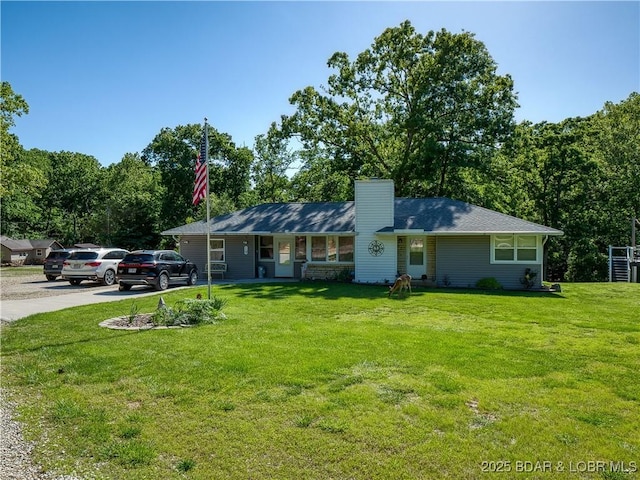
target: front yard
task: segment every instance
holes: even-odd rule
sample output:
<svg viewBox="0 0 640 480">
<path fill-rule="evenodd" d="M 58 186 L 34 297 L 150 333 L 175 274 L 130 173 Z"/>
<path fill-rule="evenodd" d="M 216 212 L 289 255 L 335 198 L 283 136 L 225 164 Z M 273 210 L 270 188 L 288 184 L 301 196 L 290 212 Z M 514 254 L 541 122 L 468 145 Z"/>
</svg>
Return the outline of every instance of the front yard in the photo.
<svg viewBox="0 0 640 480">
<path fill-rule="evenodd" d="M 159 296 L 83 307 L 30 317 L 2 329 L 2 384 L 17 402 L 30 439 L 38 441 L 35 458 L 46 467 L 91 478 L 296 479 L 482 478 L 639 478 L 640 460 L 640 284 L 564 284 L 560 294 L 414 289 L 413 296 L 389 300 L 383 287 L 330 283 L 285 283 L 214 286 L 213 294 L 227 300 L 224 322 L 192 328 L 132 332 L 103 329 L 97 325 L 107 318 L 155 310 Z M 206 297 L 206 286 L 162 293 L 167 305 L 199 293 Z"/>
</svg>

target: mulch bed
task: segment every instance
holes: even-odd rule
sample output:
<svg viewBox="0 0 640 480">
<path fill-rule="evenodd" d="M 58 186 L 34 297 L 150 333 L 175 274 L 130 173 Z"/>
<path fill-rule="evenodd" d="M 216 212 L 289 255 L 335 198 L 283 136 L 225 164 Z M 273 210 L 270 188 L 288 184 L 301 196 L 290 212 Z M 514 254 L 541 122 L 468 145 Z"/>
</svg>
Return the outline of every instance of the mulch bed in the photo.
<svg viewBox="0 0 640 480">
<path fill-rule="evenodd" d="M 156 328 L 161 328 L 160 326 L 156 326 L 153 322 L 153 314 L 149 313 L 145 314 L 138 314 L 132 317 L 130 316 L 122 316 L 109 319 L 100 323 L 101 328 L 102 327 L 113 329 L 138 330 Z"/>
</svg>

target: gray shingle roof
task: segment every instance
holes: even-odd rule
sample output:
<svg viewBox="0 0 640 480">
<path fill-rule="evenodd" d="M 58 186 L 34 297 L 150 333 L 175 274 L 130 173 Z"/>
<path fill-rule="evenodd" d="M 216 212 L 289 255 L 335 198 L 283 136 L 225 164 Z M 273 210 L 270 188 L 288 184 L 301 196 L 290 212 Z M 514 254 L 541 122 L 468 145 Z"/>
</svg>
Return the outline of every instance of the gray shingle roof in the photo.
<svg viewBox="0 0 640 480">
<path fill-rule="evenodd" d="M 28 239 L 23 239 L 17 240 L 9 238 L 11 237 L 2 236 L 0 239 L 0 243 L 7 248 L 13 251 L 27 251 L 38 248 L 48 248 L 55 244 L 59 245 L 57 241 L 50 239 L 36 239 L 32 240 Z"/>
<path fill-rule="evenodd" d="M 211 219 L 211 232 L 220 233 L 246 234 L 291 233 L 318 233 L 355 232 L 355 211 L 353 202 L 320 202 L 318 203 L 288 203 L 264 204 L 216 217 Z M 162 232 L 163 235 L 206 234 L 206 221 L 199 221 Z"/>
<path fill-rule="evenodd" d="M 562 235 L 561 231 L 461 201 L 444 198 L 430 198 L 424 199 L 403 198 L 395 200 L 394 230 L 423 230 L 428 233 L 439 234 L 458 234 L 521 233 L 553 235 Z"/>
<path fill-rule="evenodd" d="M 464 202 L 443 198 L 397 198 L 394 205 L 395 211 L 394 224 L 381 229 L 379 233 L 397 233 L 422 231 L 432 234 L 461 234 L 521 233 L 552 235 L 562 235 L 561 231 Z M 216 217 L 211 220 L 211 233 L 225 234 L 262 234 L 283 233 L 310 234 L 349 233 L 355 231 L 355 202 L 319 202 L 317 203 L 292 203 L 264 204 Z M 163 235 L 206 235 L 206 221 L 199 221 L 162 232 Z"/>
</svg>

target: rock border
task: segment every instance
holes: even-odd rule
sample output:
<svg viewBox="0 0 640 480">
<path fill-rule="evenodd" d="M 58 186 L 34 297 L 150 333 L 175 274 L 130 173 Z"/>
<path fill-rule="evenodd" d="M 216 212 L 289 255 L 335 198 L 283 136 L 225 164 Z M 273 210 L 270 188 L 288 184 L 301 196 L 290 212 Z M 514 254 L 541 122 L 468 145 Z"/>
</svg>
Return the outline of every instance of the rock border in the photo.
<svg viewBox="0 0 640 480">
<path fill-rule="evenodd" d="M 116 330 L 125 330 L 134 331 L 158 329 L 170 329 L 189 328 L 193 325 L 179 325 L 175 326 L 157 325 L 150 322 L 151 314 L 139 314 L 134 317 L 134 322 L 131 322 L 129 316 L 121 316 L 108 319 L 99 323 L 100 327 Z"/>
</svg>

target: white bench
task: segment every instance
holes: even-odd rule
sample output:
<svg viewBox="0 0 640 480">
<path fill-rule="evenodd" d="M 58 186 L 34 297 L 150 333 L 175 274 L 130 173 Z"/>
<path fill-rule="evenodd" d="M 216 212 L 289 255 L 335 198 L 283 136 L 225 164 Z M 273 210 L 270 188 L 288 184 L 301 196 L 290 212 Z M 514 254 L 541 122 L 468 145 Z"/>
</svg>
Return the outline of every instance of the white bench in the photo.
<svg viewBox="0 0 640 480">
<path fill-rule="evenodd" d="M 210 265 L 210 273 L 213 274 L 217 273 L 221 274 L 222 278 L 223 280 L 224 278 L 224 274 L 227 270 L 227 264 L 225 263 L 215 262 L 211 262 Z"/>
</svg>

